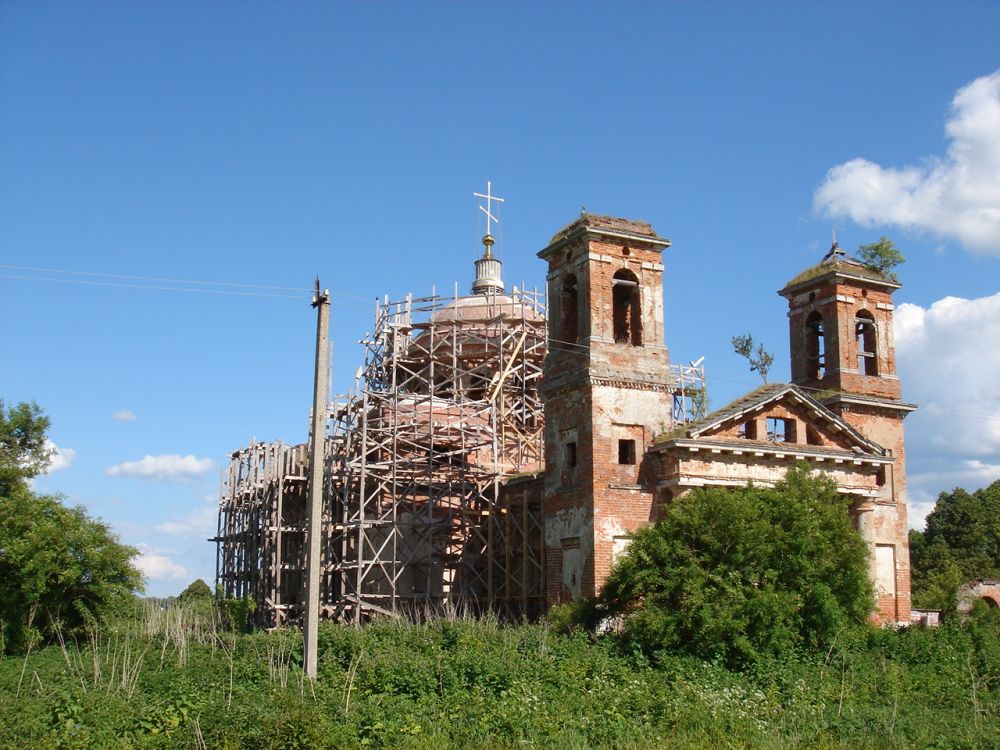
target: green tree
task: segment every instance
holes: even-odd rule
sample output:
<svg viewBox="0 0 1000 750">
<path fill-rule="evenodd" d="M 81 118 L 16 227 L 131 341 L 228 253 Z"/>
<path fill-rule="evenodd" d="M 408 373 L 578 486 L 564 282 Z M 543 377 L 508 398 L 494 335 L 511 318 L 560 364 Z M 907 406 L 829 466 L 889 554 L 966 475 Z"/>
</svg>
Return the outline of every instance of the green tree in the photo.
<svg viewBox="0 0 1000 750">
<path fill-rule="evenodd" d="M 858 251 L 858 257 L 865 265 L 893 281 L 897 283 L 898 279 L 892 269 L 905 262 L 905 258 L 890 238 L 882 236 L 877 242 L 860 245 Z"/>
<path fill-rule="evenodd" d="M 926 541 L 930 545 L 940 542 L 946 545 L 966 577 L 1000 577 L 1000 479 L 990 485 L 970 493 L 958 487 L 949 493 L 941 493 L 926 522 Z"/>
<path fill-rule="evenodd" d="M 766 654 L 778 654 L 801 646 L 822 647 L 831 643 L 841 629 L 865 623 L 874 605 L 874 596 L 868 572 L 868 550 L 849 520 L 849 501 L 838 494 L 834 482 L 802 466 L 791 468 L 785 479 L 773 488 L 698 488 L 667 505 L 663 520 L 637 532 L 626 554 L 615 566 L 601 594 L 602 605 L 610 615 L 622 617 L 625 637 L 642 649 L 688 652 L 707 659 L 721 658 L 734 667 L 750 663 Z"/>
<path fill-rule="evenodd" d="M 187 586 L 178 597 L 178 601 L 183 604 L 199 601 L 214 601 L 214 596 L 211 588 L 201 579 L 197 579 Z"/>
<path fill-rule="evenodd" d="M 965 579 L 960 566 L 948 546 L 939 538 L 929 545 L 924 533 L 916 530 L 910 530 L 909 535 L 912 598 L 913 606 L 922 609 L 940 610 L 946 615 L 955 612 L 957 589 Z"/>
<path fill-rule="evenodd" d="M 769 370 L 774 361 L 774 356 L 764 348 L 762 343 L 756 344 L 751 334 L 734 336 L 731 340 L 735 352 L 748 360 L 751 372 L 758 372 L 766 385 Z"/>
<path fill-rule="evenodd" d="M 0 399 L 0 496 L 5 496 L 10 492 L 12 487 L 43 472 L 47 468 L 51 455 L 46 440 L 46 432 L 50 423 L 36 403 L 21 403 L 8 409 Z"/>
<path fill-rule="evenodd" d="M 40 495 L 31 490 L 27 480 L 44 470 L 48 460 L 45 435 L 49 422 L 36 405 L 21 404 L 10 410 L 0 409 L 0 607 L 0 651 L 17 652 L 36 637 L 50 635 L 57 626 L 68 633 L 82 629 L 86 624 L 107 616 L 126 603 L 142 585 L 142 577 L 131 561 L 137 550 L 121 544 L 105 523 L 90 519 L 82 507 L 68 508 L 56 497 Z"/>
<path fill-rule="evenodd" d="M 934 508 L 928 516 L 924 532 L 914 531 L 910 532 L 910 548 L 913 600 L 916 606 L 952 612 L 955 608 L 957 589 L 965 581 L 979 577 L 1000 577 L 1000 479 L 990 485 L 970 493 L 960 488 L 940 494 Z"/>
</svg>

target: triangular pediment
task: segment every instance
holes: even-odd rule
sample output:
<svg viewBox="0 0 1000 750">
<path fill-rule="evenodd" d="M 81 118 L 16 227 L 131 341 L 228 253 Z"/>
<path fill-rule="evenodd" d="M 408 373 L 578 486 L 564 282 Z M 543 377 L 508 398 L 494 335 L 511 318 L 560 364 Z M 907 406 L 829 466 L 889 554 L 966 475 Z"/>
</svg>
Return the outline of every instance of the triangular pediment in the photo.
<svg viewBox="0 0 1000 750">
<path fill-rule="evenodd" d="M 843 419 L 828 409 L 802 389 L 792 384 L 768 384 L 739 398 L 700 421 L 680 428 L 670 436 L 676 439 L 766 444 L 791 443 L 805 447 L 879 456 L 886 456 L 886 451 L 882 446 L 868 439 Z"/>
</svg>

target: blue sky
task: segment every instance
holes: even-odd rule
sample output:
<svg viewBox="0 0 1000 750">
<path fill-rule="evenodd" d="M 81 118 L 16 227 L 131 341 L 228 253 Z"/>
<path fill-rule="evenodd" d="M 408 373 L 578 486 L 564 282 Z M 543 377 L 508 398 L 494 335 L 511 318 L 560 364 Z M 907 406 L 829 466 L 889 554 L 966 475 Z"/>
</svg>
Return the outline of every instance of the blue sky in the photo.
<svg viewBox="0 0 1000 750">
<path fill-rule="evenodd" d="M 1000 476 L 1000 387 L 996 383 L 1000 326 L 1000 3 L 493 3 L 5 3 L 0 4 L 0 398 L 38 401 L 53 419 L 52 439 L 64 453 L 36 486 L 86 506 L 142 550 L 150 594 L 176 593 L 194 578 L 214 576 L 214 505 L 225 455 L 251 439 L 301 441 L 307 430 L 314 323 L 308 291 L 316 274 L 333 293 L 334 389 L 345 390 L 361 360 L 357 340 L 370 329 L 373 298 L 468 287 L 483 225 L 472 194 L 490 180 L 504 202 L 497 246 L 508 283 L 544 284 L 544 267 L 534 254 L 581 210 L 645 219 L 674 243 L 665 255 L 666 336 L 675 362 L 704 357 L 715 407 L 756 384 L 728 343 L 732 335 L 750 330 L 777 354 L 772 379 L 788 378 L 787 326 L 780 285 L 827 250 L 833 226 L 847 249 L 889 234 L 905 252 L 897 340 L 905 396 L 925 407 L 907 422 L 913 517 L 920 519 L 938 491 L 958 485 L 974 488 Z M 260 285 L 241 287 L 127 279 L 122 276 Z"/>
</svg>

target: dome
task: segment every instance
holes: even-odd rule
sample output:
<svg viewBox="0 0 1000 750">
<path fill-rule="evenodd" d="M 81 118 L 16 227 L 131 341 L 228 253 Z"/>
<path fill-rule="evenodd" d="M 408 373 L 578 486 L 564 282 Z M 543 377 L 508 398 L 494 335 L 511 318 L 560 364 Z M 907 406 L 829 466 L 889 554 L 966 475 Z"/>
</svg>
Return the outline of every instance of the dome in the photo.
<svg viewBox="0 0 1000 750">
<path fill-rule="evenodd" d="M 544 322 L 544 316 L 534 309 L 527 301 L 523 302 L 508 295 L 498 294 L 480 294 L 458 298 L 432 313 L 431 321 L 436 324 L 454 321 L 464 324 L 484 324 L 503 315 L 506 320 L 523 320 L 527 322 Z"/>
</svg>

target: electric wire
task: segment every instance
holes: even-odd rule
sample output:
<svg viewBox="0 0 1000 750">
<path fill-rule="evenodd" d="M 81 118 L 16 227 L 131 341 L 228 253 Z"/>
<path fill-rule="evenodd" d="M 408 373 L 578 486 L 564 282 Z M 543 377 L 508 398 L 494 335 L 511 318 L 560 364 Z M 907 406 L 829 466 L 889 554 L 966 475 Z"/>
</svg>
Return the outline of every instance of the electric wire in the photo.
<svg viewBox="0 0 1000 750">
<path fill-rule="evenodd" d="M 305 298 L 305 292 L 300 296 L 222 289 L 210 289 L 158 286 L 99 281 L 95 280 L 47 278 L 32 276 L 18 276 L 7 274 L 0 274 L 0 278 L 55 283 L 62 283 L 91 286 L 111 287 L 161 291 L 237 296 L 301 300 Z"/>
<path fill-rule="evenodd" d="M 45 273 L 51 273 L 135 280 L 204 285 L 253 288 L 283 291 L 303 291 L 303 288 L 233 282 L 184 279 L 165 277 L 118 274 L 98 272 L 47 268 L 17 265 L 0 264 L 0 268 L 22 271 Z"/>
<path fill-rule="evenodd" d="M 230 282 L 199 281 L 165 278 L 167 277 L 141 277 L 125 275 L 70 271 L 47 270 L 51 273 L 61 273 L 121 279 L 136 279 L 155 280 L 170 283 L 212 285 L 234 287 L 238 289 L 216 289 L 195 287 L 169 286 L 149 283 L 143 284 L 73 278 L 55 278 L 21 274 L 19 275 L 0 273 L 0 278 L 13 280 L 119 288 L 155 291 L 247 297 L 309 301 L 314 290 Z M 348 308 L 368 312 L 371 308 L 349 303 L 341 299 L 331 299 L 332 303 L 342 308 Z M 243 291 L 238 288 L 261 289 L 285 289 L 299 292 L 298 295 L 273 293 L 262 291 Z M 370 301 L 366 298 L 331 291 L 330 294 L 351 299 Z M 0 268 L 13 268 L 8 265 L 0 265 Z"/>
<path fill-rule="evenodd" d="M 131 281 L 148 281 L 175 284 L 186 284 L 202 286 L 230 287 L 239 288 L 294 292 L 312 294 L 313 289 L 309 288 L 270 285 L 251 283 L 178 278 L 159 276 L 149 276 L 49 268 L 10 264 L 0 264 L 0 269 L 38 273 L 45 273 L 115 279 Z M 336 291 L 329 292 L 340 297 L 368 302 L 371 298 Z M 153 288 L 144 286 L 139 288 Z"/>
</svg>

